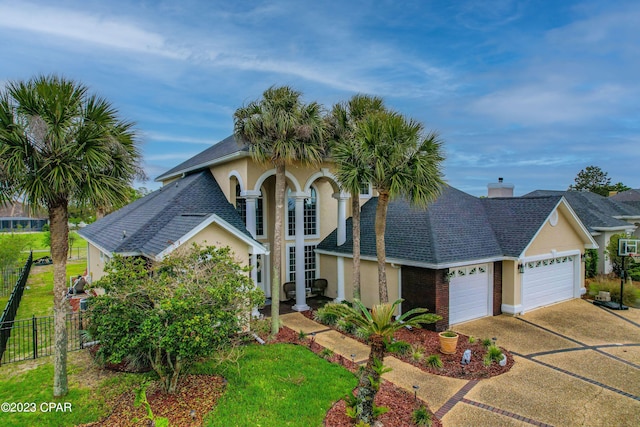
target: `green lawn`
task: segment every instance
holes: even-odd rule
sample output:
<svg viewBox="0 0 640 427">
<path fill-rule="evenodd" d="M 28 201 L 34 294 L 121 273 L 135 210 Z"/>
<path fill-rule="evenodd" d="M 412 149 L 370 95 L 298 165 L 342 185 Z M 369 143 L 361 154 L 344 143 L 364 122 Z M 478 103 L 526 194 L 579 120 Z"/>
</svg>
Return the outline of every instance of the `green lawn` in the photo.
<svg viewBox="0 0 640 427">
<path fill-rule="evenodd" d="M 0 367 L 0 402 L 28 403 L 28 410 L 36 409 L 34 412 L 0 412 L 0 421 L 3 426 L 71 426 L 96 421 L 109 414 L 109 410 L 104 401 L 109 397 L 137 387 L 144 377 L 142 375 L 126 374 L 112 375 L 96 384 L 92 381 L 95 375 L 90 374 L 91 364 L 86 351 L 69 353 L 69 394 L 61 399 L 52 398 L 53 366 L 50 357 L 28 362 L 7 364 Z M 62 404 L 52 411 L 48 410 L 50 402 Z"/>
<path fill-rule="evenodd" d="M 214 371 L 211 363 L 202 363 L 191 369 L 191 373 L 210 374 L 223 372 L 228 381 L 227 388 L 218 405 L 205 419 L 205 426 L 322 426 L 324 417 L 334 402 L 341 398 L 357 385 L 356 377 L 341 366 L 331 364 L 310 351 L 306 347 L 283 344 L 261 346 L 255 345 L 247 346 L 240 362 Z M 36 402 L 36 413 L 1 413 L 0 420 L 3 426 L 45 425 L 50 426 L 69 426 L 96 421 L 109 413 L 105 403 L 106 399 L 128 390 L 136 389 L 151 374 L 110 374 L 107 379 L 96 380 L 96 369 L 88 359 L 86 351 L 69 353 L 70 394 L 57 401 L 71 404 L 72 412 L 49 413 L 40 411 L 42 403 L 54 401 L 51 396 L 53 372 L 51 358 L 0 366 L 0 402 Z"/>
</svg>

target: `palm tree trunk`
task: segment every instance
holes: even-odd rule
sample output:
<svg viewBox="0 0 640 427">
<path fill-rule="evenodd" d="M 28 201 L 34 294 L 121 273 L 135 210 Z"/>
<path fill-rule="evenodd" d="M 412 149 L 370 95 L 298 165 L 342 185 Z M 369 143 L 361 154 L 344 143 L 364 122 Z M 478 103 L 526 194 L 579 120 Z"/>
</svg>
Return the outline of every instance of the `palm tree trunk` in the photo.
<svg viewBox="0 0 640 427">
<path fill-rule="evenodd" d="M 51 255 L 54 267 L 54 385 L 53 389 L 54 397 L 61 397 L 67 394 L 68 390 L 67 367 L 67 340 L 66 317 L 68 310 L 66 276 L 66 263 L 68 248 L 68 214 L 66 201 L 61 201 L 55 206 L 50 206 L 49 210 L 51 245 Z"/>
<path fill-rule="evenodd" d="M 352 231 L 353 253 L 353 298 L 356 299 L 361 300 L 360 262 L 360 203 L 358 191 L 352 193 Z"/>
<path fill-rule="evenodd" d="M 272 274 L 271 281 L 271 298 L 272 302 L 271 309 L 271 335 L 278 334 L 279 328 L 280 284 L 281 284 L 281 263 L 282 256 L 281 252 L 283 228 L 283 219 L 285 200 L 285 191 L 286 183 L 285 168 L 284 164 L 276 164 L 275 201 L 275 222 L 274 233 Z"/>
<path fill-rule="evenodd" d="M 389 192 L 379 190 L 378 203 L 377 203 L 375 223 L 376 241 L 376 248 L 378 267 L 379 294 L 380 304 L 388 303 L 388 295 L 386 269 L 386 261 L 385 238 L 387 210 L 389 201 Z"/>
</svg>

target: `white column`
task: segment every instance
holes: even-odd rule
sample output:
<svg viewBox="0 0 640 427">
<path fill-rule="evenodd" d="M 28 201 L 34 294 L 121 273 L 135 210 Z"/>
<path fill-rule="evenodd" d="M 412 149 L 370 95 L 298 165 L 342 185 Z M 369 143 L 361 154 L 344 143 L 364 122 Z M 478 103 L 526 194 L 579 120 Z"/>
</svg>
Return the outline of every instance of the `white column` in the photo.
<svg viewBox="0 0 640 427">
<path fill-rule="evenodd" d="M 306 303 L 305 267 L 304 252 L 304 245 L 305 241 L 304 236 L 304 201 L 307 196 L 303 193 L 296 193 L 295 196 L 295 271 L 296 293 L 296 303 L 292 308 L 297 311 L 303 311 L 311 309 Z"/>
<path fill-rule="evenodd" d="M 344 267 L 344 257 L 336 257 L 337 263 L 336 267 L 337 281 L 337 296 L 334 302 L 341 302 L 345 300 L 345 296 Z"/>
<path fill-rule="evenodd" d="M 348 193 L 334 193 L 332 196 L 333 198 L 338 200 L 338 208 L 337 231 L 337 245 L 340 246 L 344 244 L 346 240 L 346 200 L 350 197 Z"/>
<path fill-rule="evenodd" d="M 257 199 L 260 195 L 259 191 L 248 190 L 241 192 L 241 197 L 244 197 L 246 201 L 246 228 L 251 234 L 255 239 L 256 235 L 256 207 Z"/>
<path fill-rule="evenodd" d="M 256 235 L 256 201 L 260 194 L 258 191 L 245 191 L 241 193 L 241 197 L 245 197 L 246 205 L 245 203 L 246 213 L 246 228 L 255 239 Z M 255 286 L 258 287 L 257 276 L 257 256 L 254 252 L 250 254 L 252 267 L 250 275 Z M 257 307 L 254 307 L 252 311 L 252 317 L 259 317 L 260 315 Z"/>
</svg>

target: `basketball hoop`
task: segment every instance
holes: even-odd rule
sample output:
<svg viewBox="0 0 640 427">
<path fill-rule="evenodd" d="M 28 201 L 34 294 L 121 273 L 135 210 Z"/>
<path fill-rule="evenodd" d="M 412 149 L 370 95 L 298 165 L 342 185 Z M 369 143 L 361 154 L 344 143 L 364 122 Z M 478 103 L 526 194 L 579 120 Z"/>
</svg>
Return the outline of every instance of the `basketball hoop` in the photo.
<svg viewBox="0 0 640 427">
<path fill-rule="evenodd" d="M 615 310 L 626 310 L 629 308 L 623 305 L 624 286 L 627 275 L 625 264 L 625 260 L 629 258 L 636 262 L 640 262 L 640 239 L 619 239 L 618 246 L 618 256 L 620 256 L 622 261 L 622 266 L 620 286 L 620 297 L 617 303 L 610 301 L 595 301 L 594 304 Z"/>
</svg>

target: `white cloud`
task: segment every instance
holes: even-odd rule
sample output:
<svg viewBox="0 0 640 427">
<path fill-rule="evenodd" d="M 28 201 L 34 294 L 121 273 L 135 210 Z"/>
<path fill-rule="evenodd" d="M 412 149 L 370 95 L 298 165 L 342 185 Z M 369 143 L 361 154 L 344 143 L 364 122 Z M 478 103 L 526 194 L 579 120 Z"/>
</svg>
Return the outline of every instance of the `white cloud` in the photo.
<svg viewBox="0 0 640 427">
<path fill-rule="evenodd" d="M 8 28 L 14 30 L 40 33 L 49 36 L 59 37 L 73 40 L 78 43 L 87 43 L 99 45 L 110 48 L 144 53 L 177 59 L 183 59 L 187 56 L 187 52 L 168 45 L 167 40 L 160 34 L 148 31 L 125 19 L 107 17 L 69 9 L 58 8 L 22 2 L 0 4 L 0 27 Z"/>
</svg>

